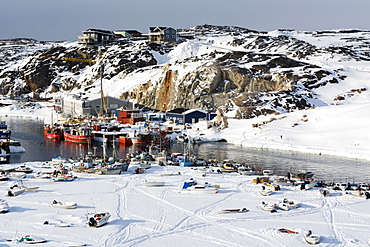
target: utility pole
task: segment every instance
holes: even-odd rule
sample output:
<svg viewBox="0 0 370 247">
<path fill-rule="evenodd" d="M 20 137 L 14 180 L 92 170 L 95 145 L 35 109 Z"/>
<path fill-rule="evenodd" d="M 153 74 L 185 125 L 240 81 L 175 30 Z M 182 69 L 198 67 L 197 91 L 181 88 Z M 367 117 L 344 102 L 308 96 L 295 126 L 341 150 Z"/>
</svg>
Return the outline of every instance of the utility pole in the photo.
<svg viewBox="0 0 370 247">
<path fill-rule="evenodd" d="M 101 63 L 99 70 L 100 70 L 101 87 L 101 115 L 107 114 L 106 113 L 106 105 L 103 89 L 103 79 L 104 67 L 104 63 Z"/>
</svg>

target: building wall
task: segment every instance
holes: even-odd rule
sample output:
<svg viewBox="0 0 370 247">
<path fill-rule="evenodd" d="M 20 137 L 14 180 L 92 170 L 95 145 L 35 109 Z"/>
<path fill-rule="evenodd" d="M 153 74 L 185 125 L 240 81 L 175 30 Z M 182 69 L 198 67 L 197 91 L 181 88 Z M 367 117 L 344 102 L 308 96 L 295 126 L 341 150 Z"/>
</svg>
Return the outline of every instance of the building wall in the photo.
<svg viewBox="0 0 370 247">
<path fill-rule="evenodd" d="M 98 116 L 101 111 L 101 100 L 102 99 L 98 98 L 93 100 L 89 100 L 63 99 L 62 109 L 64 114 L 74 117 L 75 116 Z M 106 96 L 107 114 L 110 115 L 115 115 L 115 111 L 119 108 L 132 109 L 133 105 L 131 102 L 111 97 Z"/>
<path fill-rule="evenodd" d="M 176 40 L 176 30 L 172 28 L 168 28 L 164 30 L 164 41 L 169 42 L 175 42 Z"/>
</svg>

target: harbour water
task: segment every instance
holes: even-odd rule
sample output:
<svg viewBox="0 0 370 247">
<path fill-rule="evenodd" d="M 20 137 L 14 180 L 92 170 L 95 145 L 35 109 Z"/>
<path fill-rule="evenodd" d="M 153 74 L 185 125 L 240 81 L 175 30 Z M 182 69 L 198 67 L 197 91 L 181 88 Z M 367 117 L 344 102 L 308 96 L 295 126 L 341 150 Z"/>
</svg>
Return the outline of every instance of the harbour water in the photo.
<svg viewBox="0 0 370 247">
<path fill-rule="evenodd" d="M 281 175 L 286 175 L 288 171 L 295 172 L 302 170 L 309 170 L 315 173 L 317 178 L 329 182 L 333 181 L 338 182 L 370 182 L 370 161 L 360 160 L 334 156 L 310 154 L 295 152 L 242 147 L 242 146 L 225 143 L 201 143 L 193 146 L 192 151 L 197 157 L 205 159 L 214 159 L 222 161 L 227 159 L 264 169 L 273 169 L 276 174 Z M 94 151 L 100 155 L 103 153 L 102 143 L 93 143 L 92 146 L 61 141 L 51 140 L 44 138 L 43 133 L 43 119 L 15 117 L 0 117 L 0 121 L 6 121 L 8 127 L 12 132 L 12 138 L 21 142 L 26 151 L 25 153 L 11 154 L 10 163 L 20 163 L 32 161 L 46 161 L 51 160 L 54 156 L 71 157 L 77 157 L 89 151 Z M 118 157 L 125 158 L 126 154 L 141 150 L 146 148 L 131 145 L 127 146 L 117 144 L 114 150 L 112 145 L 107 145 L 107 155 L 111 154 L 115 150 Z M 178 143 L 172 143 L 168 148 L 168 152 L 183 152 L 184 148 L 184 144 Z"/>
</svg>

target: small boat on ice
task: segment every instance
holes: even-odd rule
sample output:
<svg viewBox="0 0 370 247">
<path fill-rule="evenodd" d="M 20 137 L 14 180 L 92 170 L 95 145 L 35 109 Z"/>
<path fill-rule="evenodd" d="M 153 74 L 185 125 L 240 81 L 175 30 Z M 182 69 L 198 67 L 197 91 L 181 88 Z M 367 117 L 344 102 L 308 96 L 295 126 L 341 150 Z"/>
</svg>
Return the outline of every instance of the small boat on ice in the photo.
<svg viewBox="0 0 370 247">
<path fill-rule="evenodd" d="M 17 196 L 22 193 L 26 191 L 24 190 L 26 189 L 20 188 L 17 186 L 13 186 L 11 187 L 10 188 L 10 189 L 7 194 L 7 196 L 12 197 Z"/>
<path fill-rule="evenodd" d="M 23 172 L 27 174 L 29 174 L 33 172 L 33 169 L 24 165 L 22 165 L 14 169 L 14 172 Z"/>
<path fill-rule="evenodd" d="M 307 243 L 315 245 L 316 244 L 318 244 L 321 238 L 319 235 L 312 233 L 312 232 L 310 229 L 307 234 L 304 235 L 304 239 Z"/>
<path fill-rule="evenodd" d="M 239 213 L 245 213 L 249 211 L 249 210 L 245 208 L 240 208 L 242 209 L 227 209 L 219 211 L 219 214 L 224 214 Z"/>
<path fill-rule="evenodd" d="M 370 192 L 365 192 L 360 190 L 358 191 L 350 191 L 342 192 L 343 196 L 348 197 L 353 197 L 361 199 L 370 199 Z"/>
<path fill-rule="evenodd" d="M 274 203 L 276 209 L 279 209 L 285 211 L 287 211 L 291 208 L 285 203 L 279 203 L 275 205 Z"/>
<path fill-rule="evenodd" d="M 0 200 L 0 213 L 5 213 L 9 212 L 9 206 L 7 202 L 5 200 L 1 199 Z"/>
<path fill-rule="evenodd" d="M 313 188 L 318 182 L 318 180 L 317 179 L 313 179 L 311 180 L 307 180 L 303 182 L 300 186 L 300 189 L 303 190 L 308 190 Z"/>
<path fill-rule="evenodd" d="M 325 197 L 330 195 L 330 194 L 329 190 L 325 188 L 320 188 L 322 189 L 319 189 L 320 194 Z"/>
<path fill-rule="evenodd" d="M 278 229 L 279 232 L 284 233 L 294 234 L 298 234 L 298 232 L 284 228 L 282 228 Z"/>
<path fill-rule="evenodd" d="M 75 202 L 59 202 L 55 200 L 54 200 L 51 205 L 52 207 L 56 208 L 71 209 L 75 209 L 77 205 L 77 203 Z"/>
<path fill-rule="evenodd" d="M 9 177 L 5 174 L 0 174 L 0 181 L 8 181 L 9 179 Z"/>
<path fill-rule="evenodd" d="M 277 212 L 274 204 L 270 204 L 263 202 L 261 202 L 260 207 L 262 210 L 268 211 L 272 213 Z"/>
<path fill-rule="evenodd" d="M 88 219 L 87 223 L 89 227 L 99 227 L 104 225 L 107 224 L 109 219 L 111 215 L 110 216 L 109 212 L 104 212 L 102 213 L 98 213 L 90 215 L 91 216 L 87 215 Z"/>
<path fill-rule="evenodd" d="M 161 181 L 149 181 L 145 180 L 143 183 L 144 186 L 149 187 L 157 187 L 164 186 L 165 184 L 165 182 Z"/>
<path fill-rule="evenodd" d="M 193 182 L 184 182 L 183 188 L 178 192 L 187 192 L 196 193 L 213 194 L 218 193 L 218 189 L 212 186 L 206 182 L 204 185 L 198 185 L 195 181 Z"/>
<path fill-rule="evenodd" d="M 296 201 L 289 200 L 285 198 L 284 197 L 283 203 L 284 203 L 290 208 L 298 208 L 300 205 L 300 203 Z"/>
<path fill-rule="evenodd" d="M 260 194 L 264 196 L 270 196 L 272 192 L 272 191 L 267 189 L 263 186 L 262 185 L 262 190 L 259 191 Z"/>
<path fill-rule="evenodd" d="M 35 192 L 40 188 L 37 186 L 30 186 L 26 185 L 21 181 L 23 180 L 19 180 L 18 184 L 15 186 L 17 186 L 22 189 L 25 189 L 25 192 Z"/>
<path fill-rule="evenodd" d="M 17 237 L 12 238 L 14 239 L 10 239 L 7 241 L 12 242 L 18 243 L 35 244 L 48 242 L 45 239 L 41 238 L 36 238 L 29 236 L 31 235 L 26 235 L 24 236 L 19 238 Z"/>
<path fill-rule="evenodd" d="M 8 176 L 8 177 L 18 179 L 22 179 L 26 178 L 27 174 L 24 172 L 11 172 L 13 173 L 9 173 Z"/>
</svg>

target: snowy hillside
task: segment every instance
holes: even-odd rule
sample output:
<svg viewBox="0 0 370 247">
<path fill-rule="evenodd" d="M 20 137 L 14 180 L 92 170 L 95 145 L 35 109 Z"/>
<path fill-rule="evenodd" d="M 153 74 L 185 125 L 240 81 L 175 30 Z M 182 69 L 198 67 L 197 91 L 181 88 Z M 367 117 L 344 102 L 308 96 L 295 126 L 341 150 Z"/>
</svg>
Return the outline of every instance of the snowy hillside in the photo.
<svg viewBox="0 0 370 247">
<path fill-rule="evenodd" d="M 370 135 L 367 129 L 370 122 L 370 116 L 367 112 L 370 102 L 369 98 L 370 70 L 370 32 L 358 30 L 340 30 L 309 32 L 291 31 L 287 30 L 264 33 L 241 28 L 204 25 L 181 31 L 193 35 L 195 39 L 182 41 L 177 44 L 156 44 L 143 41 L 137 41 L 91 49 L 83 48 L 75 43 L 65 44 L 42 44 L 29 41 L 17 45 L 3 42 L 0 48 L 0 55 L 3 61 L 0 65 L 0 81 L 6 94 L 13 95 L 36 92 L 62 96 L 66 94 L 82 93 L 91 97 L 99 97 L 100 90 L 99 63 L 82 63 L 40 58 L 47 56 L 56 58 L 71 57 L 87 58 L 104 62 L 103 88 L 106 95 L 124 98 L 157 110 L 169 110 L 177 107 L 200 108 L 211 111 L 221 108 L 229 118 L 229 128 L 218 132 L 209 130 L 209 137 L 219 136 L 231 142 L 249 146 L 276 148 L 326 154 L 342 155 L 359 158 L 369 159 Z"/>
</svg>

